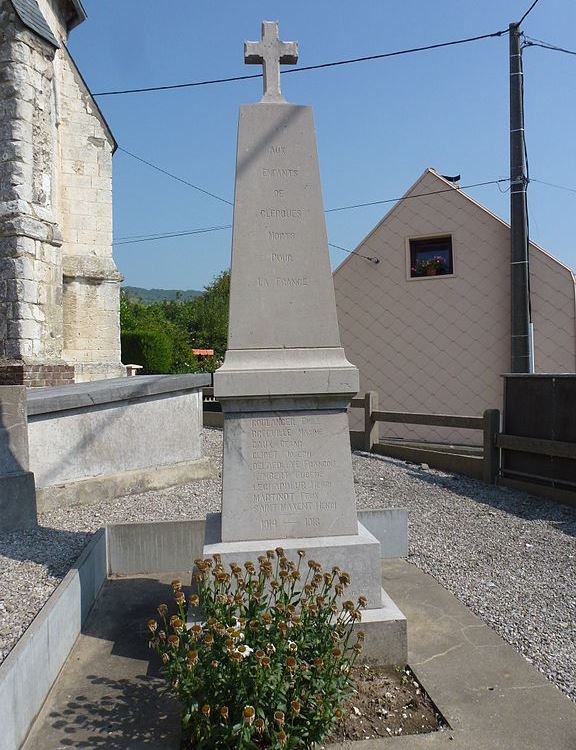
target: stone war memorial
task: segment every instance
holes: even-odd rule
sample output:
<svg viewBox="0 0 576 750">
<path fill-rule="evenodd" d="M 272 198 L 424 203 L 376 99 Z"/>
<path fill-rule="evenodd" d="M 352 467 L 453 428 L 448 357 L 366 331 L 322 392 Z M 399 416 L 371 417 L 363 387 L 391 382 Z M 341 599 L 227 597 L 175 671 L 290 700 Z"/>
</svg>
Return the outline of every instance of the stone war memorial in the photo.
<svg viewBox="0 0 576 750">
<path fill-rule="evenodd" d="M 215 395 L 221 402 L 224 415 L 224 448 L 222 513 L 208 517 L 204 555 L 220 554 L 224 562 L 254 558 L 266 550 L 281 545 L 288 553 L 303 549 L 326 568 L 337 564 L 351 574 L 351 597 L 364 594 L 370 602 L 363 623 L 389 624 L 393 642 L 390 661 L 406 662 L 406 619 L 381 588 L 380 543 L 357 519 L 346 406 L 358 390 L 358 370 L 347 360 L 340 342 L 323 207 L 312 108 L 285 102 L 280 90 L 280 65 L 297 62 L 297 43 L 279 41 L 276 21 L 262 24 L 262 41 L 245 43 L 245 62 L 263 65 L 264 94 L 260 103 L 241 106 L 239 119 L 232 252 L 229 339 L 225 361 L 214 377 Z"/>
</svg>

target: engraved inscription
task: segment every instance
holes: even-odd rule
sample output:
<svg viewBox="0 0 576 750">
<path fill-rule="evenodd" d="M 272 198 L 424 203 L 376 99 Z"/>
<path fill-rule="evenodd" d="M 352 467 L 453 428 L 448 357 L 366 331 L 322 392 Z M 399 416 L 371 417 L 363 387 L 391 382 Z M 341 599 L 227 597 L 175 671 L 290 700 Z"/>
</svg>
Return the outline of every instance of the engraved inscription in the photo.
<svg viewBox="0 0 576 750">
<path fill-rule="evenodd" d="M 268 178 L 268 177 L 275 178 L 289 178 L 298 177 L 299 170 L 294 168 L 262 168 L 262 176 Z"/>
<path fill-rule="evenodd" d="M 285 155 L 288 153 L 288 148 L 286 145 L 278 144 L 268 146 L 267 151 L 268 155 L 272 156 Z"/>
<path fill-rule="evenodd" d="M 309 281 L 308 277 L 277 277 L 273 278 L 263 277 L 257 277 L 256 282 L 258 287 L 269 288 L 292 288 L 308 286 L 309 285 Z"/>
<path fill-rule="evenodd" d="M 268 236 L 269 240 L 274 241 L 293 241 L 295 238 L 295 232 L 277 232 L 269 231 Z"/>
<path fill-rule="evenodd" d="M 273 252 L 270 256 L 270 260 L 274 263 L 288 264 L 293 262 L 293 256 L 290 254 Z"/>
<path fill-rule="evenodd" d="M 267 219 L 275 218 L 278 219 L 283 219 L 290 218 L 300 220 L 303 218 L 303 209 L 295 208 L 262 208 L 259 212 L 261 217 Z"/>
</svg>

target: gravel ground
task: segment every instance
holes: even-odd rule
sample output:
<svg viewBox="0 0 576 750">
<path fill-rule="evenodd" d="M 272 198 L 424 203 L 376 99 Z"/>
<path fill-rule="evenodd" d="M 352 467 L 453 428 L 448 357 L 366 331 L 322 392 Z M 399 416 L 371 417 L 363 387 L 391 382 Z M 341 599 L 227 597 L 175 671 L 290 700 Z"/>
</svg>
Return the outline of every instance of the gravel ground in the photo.
<svg viewBox="0 0 576 750">
<path fill-rule="evenodd" d="M 359 509 L 397 507 L 409 510 L 409 560 L 431 575 L 501 635 L 574 701 L 576 701 L 576 642 L 574 628 L 576 618 L 576 510 L 508 490 L 488 486 L 476 480 L 419 467 L 393 459 L 358 453 L 352 457 Z M 220 479 L 210 480 L 93 505 L 59 510 L 41 516 L 38 530 L 0 535 L 0 662 L 5 657 L 78 556 L 93 532 L 106 523 L 203 517 L 206 512 L 220 510 Z M 205 429 L 204 453 L 221 463 L 222 431 Z"/>
</svg>

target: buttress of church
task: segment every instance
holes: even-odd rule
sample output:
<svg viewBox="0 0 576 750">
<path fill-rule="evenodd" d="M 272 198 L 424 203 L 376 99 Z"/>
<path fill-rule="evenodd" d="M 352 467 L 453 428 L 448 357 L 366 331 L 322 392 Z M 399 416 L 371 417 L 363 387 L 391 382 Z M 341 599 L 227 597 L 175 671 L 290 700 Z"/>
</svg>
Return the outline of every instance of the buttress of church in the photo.
<svg viewBox="0 0 576 750">
<path fill-rule="evenodd" d="M 112 257 L 112 156 L 117 143 L 65 46 L 69 31 L 87 18 L 79 0 L 0 0 L 0 385 L 13 384 L 41 386 L 100 379 L 124 375 L 120 349 L 119 308 L 120 276 Z"/>
</svg>

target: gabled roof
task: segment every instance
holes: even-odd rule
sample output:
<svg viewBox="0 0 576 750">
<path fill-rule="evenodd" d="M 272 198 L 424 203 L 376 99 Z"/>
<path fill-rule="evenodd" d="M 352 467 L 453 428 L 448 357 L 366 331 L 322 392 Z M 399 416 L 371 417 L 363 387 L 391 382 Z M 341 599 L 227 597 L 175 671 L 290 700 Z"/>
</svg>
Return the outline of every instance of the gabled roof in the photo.
<svg viewBox="0 0 576 750">
<path fill-rule="evenodd" d="M 510 230 L 510 224 L 506 222 L 500 217 L 466 193 L 462 191 L 458 185 L 449 181 L 432 168 L 428 166 L 408 190 L 404 194 L 389 210 L 379 222 L 369 232 L 356 247 L 354 252 L 360 249 L 364 243 L 369 240 L 401 205 L 406 198 L 411 197 L 417 197 L 419 194 L 414 192 L 427 175 L 433 175 L 441 185 L 439 193 L 453 190 L 465 199 L 490 216 L 496 221 Z M 529 239 L 529 245 L 547 256 L 570 273 L 576 286 L 576 273 L 567 265 L 553 256 L 546 250 Z M 335 268 L 334 273 L 337 273 L 341 268 L 349 263 L 354 256 L 352 252 Z"/>
<path fill-rule="evenodd" d="M 59 49 L 60 45 L 49 26 L 40 9 L 37 0 L 12 0 L 13 6 L 19 18 L 25 26 L 55 47 Z M 68 7 L 68 12 L 66 16 L 66 22 L 68 31 L 86 20 L 87 15 L 80 0 L 66 0 Z"/>
<path fill-rule="evenodd" d="M 37 34 L 56 48 L 60 47 L 59 43 L 56 39 L 47 22 L 40 10 L 36 0 L 12 0 L 13 6 L 22 23 L 29 29 Z"/>
</svg>

